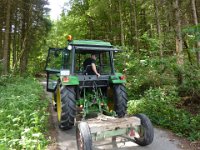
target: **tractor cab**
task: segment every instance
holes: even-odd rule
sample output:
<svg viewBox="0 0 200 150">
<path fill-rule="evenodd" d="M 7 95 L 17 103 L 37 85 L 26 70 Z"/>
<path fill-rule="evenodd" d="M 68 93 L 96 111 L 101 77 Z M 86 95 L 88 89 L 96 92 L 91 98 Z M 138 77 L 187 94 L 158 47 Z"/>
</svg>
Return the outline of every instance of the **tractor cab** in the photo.
<svg viewBox="0 0 200 150">
<path fill-rule="evenodd" d="M 113 53 L 121 50 L 115 48 L 108 42 L 97 40 L 70 40 L 67 47 L 59 49 L 57 48 L 49 48 L 46 66 L 47 78 L 47 91 L 51 92 L 55 91 L 57 81 L 55 80 L 59 75 L 62 84 L 67 85 L 79 85 L 79 87 L 90 87 L 94 84 L 98 87 L 108 87 L 111 81 L 117 80 L 115 82 L 123 83 L 125 82 L 124 78 L 121 78 L 122 74 L 117 74 L 115 73 L 113 57 Z M 92 54 L 95 54 L 96 58 L 95 64 L 97 69 L 98 73 L 100 73 L 100 77 L 97 77 L 97 75 L 90 75 L 87 73 L 87 69 L 92 66 L 84 67 L 84 61 L 89 58 L 90 58 Z"/>
</svg>

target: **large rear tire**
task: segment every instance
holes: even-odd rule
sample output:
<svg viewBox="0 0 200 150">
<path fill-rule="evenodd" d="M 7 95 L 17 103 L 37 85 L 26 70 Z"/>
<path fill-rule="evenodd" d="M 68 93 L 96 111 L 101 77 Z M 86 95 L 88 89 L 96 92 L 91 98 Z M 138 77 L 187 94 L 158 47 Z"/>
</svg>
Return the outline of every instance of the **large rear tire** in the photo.
<svg viewBox="0 0 200 150">
<path fill-rule="evenodd" d="M 142 146 L 146 146 L 152 143 L 154 138 L 154 131 L 153 126 L 151 122 L 147 116 L 143 114 L 138 114 L 134 116 L 138 117 L 141 121 L 140 131 L 138 133 L 140 137 L 139 138 L 135 138 L 135 142 L 139 145 Z"/>
<path fill-rule="evenodd" d="M 88 122 L 81 122 L 77 125 L 76 130 L 76 136 L 77 146 L 78 150 L 92 150 L 92 138 L 89 127 L 87 123 Z"/>
<path fill-rule="evenodd" d="M 114 109 L 119 118 L 124 117 L 127 111 L 127 95 L 126 90 L 124 85 L 120 84 L 118 85 L 113 85 L 114 97 Z"/>
<path fill-rule="evenodd" d="M 59 123 L 59 127 L 64 130 L 66 130 L 71 129 L 74 125 L 75 118 L 76 114 L 76 97 L 75 88 L 71 86 L 62 86 L 60 91 L 61 95 L 61 114 Z M 58 110 L 58 102 L 57 104 L 57 112 Z"/>
</svg>

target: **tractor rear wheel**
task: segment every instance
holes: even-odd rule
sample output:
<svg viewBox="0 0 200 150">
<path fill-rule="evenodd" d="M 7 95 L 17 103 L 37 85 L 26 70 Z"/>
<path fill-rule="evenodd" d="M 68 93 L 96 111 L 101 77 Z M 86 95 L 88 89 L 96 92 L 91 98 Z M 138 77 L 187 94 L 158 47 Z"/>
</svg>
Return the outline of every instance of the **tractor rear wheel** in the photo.
<svg viewBox="0 0 200 150">
<path fill-rule="evenodd" d="M 81 122 L 77 125 L 76 130 L 76 136 L 77 146 L 78 150 L 92 150 L 92 138 L 89 127 L 87 123 L 88 122 Z"/>
<path fill-rule="evenodd" d="M 64 130 L 70 129 L 74 126 L 74 122 L 76 114 L 76 97 L 75 88 L 71 86 L 62 86 L 60 91 L 61 95 L 61 114 L 59 124 L 60 122 L 59 127 Z M 58 110 L 58 103 L 57 105 L 57 112 Z"/>
<path fill-rule="evenodd" d="M 127 95 L 126 90 L 124 85 L 120 84 L 118 85 L 113 85 L 114 99 L 114 109 L 119 118 L 124 117 L 126 113 L 127 109 Z"/>
<path fill-rule="evenodd" d="M 141 125 L 138 133 L 140 137 L 139 138 L 135 138 L 135 143 L 136 143 L 141 146 L 146 146 L 152 143 L 153 141 L 154 135 L 154 131 L 153 126 L 151 122 L 147 116 L 143 114 L 138 114 L 134 116 L 138 117 L 141 121 Z"/>
</svg>

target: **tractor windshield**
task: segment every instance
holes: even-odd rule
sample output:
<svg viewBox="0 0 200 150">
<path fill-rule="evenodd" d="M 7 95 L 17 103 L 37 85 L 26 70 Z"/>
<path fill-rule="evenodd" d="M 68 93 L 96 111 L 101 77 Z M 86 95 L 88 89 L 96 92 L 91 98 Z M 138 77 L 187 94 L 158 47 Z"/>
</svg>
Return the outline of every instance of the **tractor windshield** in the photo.
<svg viewBox="0 0 200 150">
<path fill-rule="evenodd" d="M 70 70 L 71 66 L 70 59 L 70 54 L 68 50 L 64 48 L 60 49 L 56 48 L 49 48 L 48 55 L 47 59 L 46 64 L 45 70 L 47 71 L 47 91 L 51 92 L 54 91 L 55 91 L 57 80 L 58 74 L 59 74 L 61 69 L 65 69 Z"/>
<path fill-rule="evenodd" d="M 102 75 L 107 75 L 111 74 L 111 67 L 110 56 L 109 51 L 103 51 L 105 52 L 100 51 L 99 52 L 95 52 L 96 57 L 95 64 L 99 73 Z M 84 62 L 87 58 L 91 58 L 91 54 L 94 54 L 94 52 L 84 52 L 84 51 L 82 52 L 78 51 L 77 53 L 76 51 L 75 64 L 75 73 L 80 74 L 82 74 L 84 72 L 84 68 L 83 64 Z"/>
<path fill-rule="evenodd" d="M 68 50 L 64 49 L 62 49 L 50 48 L 49 51 L 46 64 L 46 69 L 48 69 L 60 71 L 60 69 L 70 69 L 71 66 L 70 63 L 71 65 L 70 60 L 70 56 L 69 56 L 70 54 Z"/>
</svg>

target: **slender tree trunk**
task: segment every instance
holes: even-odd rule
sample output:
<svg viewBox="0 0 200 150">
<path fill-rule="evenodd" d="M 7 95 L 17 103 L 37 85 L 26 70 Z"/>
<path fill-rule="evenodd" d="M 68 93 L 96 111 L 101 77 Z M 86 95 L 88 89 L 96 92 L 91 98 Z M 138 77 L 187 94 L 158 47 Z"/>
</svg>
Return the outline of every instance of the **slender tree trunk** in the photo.
<svg viewBox="0 0 200 150">
<path fill-rule="evenodd" d="M 119 10 L 120 20 L 120 24 L 121 38 L 121 45 L 124 46 L 125 45 L 124 34 L 124 28 L 122 16 L 122 2 L 121 1 L 117 1 L 119 2 Z"/>
<path fill-rule="evenodd" d="M 3 45 L 2 47 L 3 43 L 2 45 L 3 41 L 3 35 L 2 28 L 2 24 L 0 22 L 0 60 L 3 59 Z"/>
<path fill-rule="evenodd" d="M 23 16 L 22 31 L 21 41 L 22 41 L 21 45 L 22 49 L 21 56 L 19 57 L 20 61 L 20 73 L 22 74 L 26 72 L 27 70 L 28 56 L 29 51 L 28 47 L 29 47 L 28 41 L 29 43 L 28 38 L 29 36 L 31 31 L 30 26 L 31 12 L 32 14 L 31 9 L 32 6 L 27 4 L 29 3 L 24 3 L 23 8 L 26 8 L 26 11 L 23 12 Z"/>
<path fill-rule="evenodd" d="M 6 24 L 5 35 L 4 48 L 3 52 L 4 50 L 3 59 L 3 74 L 6 75 L 8 74 L 8 61 L 10 60 L 8 60 L 9 44 L 9 40 L 10 24 L 10 16 L 11 4 L 11 0 L 7 0 L 7 5 L 6 20 Z"/>
<path fill-rule="evenodd" d="M 136 51 L 139 55 L 139 48 L 138 35 L 138 29 L 137 16 L 137 0 L 134 0 L 134 20 L 135 34 L 135 43 L 136 47 Z"/>
<path fill-rule="evenodd" d="M 131 24 L 130 28 L 130 32 L 131 34 L 130 39 L 130 43 L 131 47 L 133 44 L 134 30 L 134 26 L 133 28 L 134 22 L 134 16 L 133 12 L 134 8 L 133 4 L 133 0 L 130 0 L 130 26 Z"/>
<path fill-rule="evenodd" d="M 196 3 L 195 5 L 196 1 L 197 0 L 191 0 L 192 9 L 194 21 L 195 26 L 196 25 L 198 25 L 198 20 L 196 8 Z M 197 48 L 198 50 L 196 54 L 197 60 L 197 64 L 200 65 L 200 49 L 199 51 L 200 45 L 200 41 L 198 41 L 197 44 Z"/>
<path fill-rule="evenodd" d="M 173 3 L 174 8 L 175 12 L 176 24 L 176 46 L 177 62 L 178 67 L 179 65 L 180 70 L 178 70 L 178 77 L 177 75 L 178 84 L 182 84 L 183 80 L 183 76 L 181 70 L 181 68 L 183 68 L 184 61 L 183 48 L 183 42 L 181 32 L 181 20 L 180 15 L 179 0 L 175 0 Z"/>
<path fill-rule="evenodd" d="M 14 27 L 15 25 L 14 32 L 13 41 L 12 46 L 13 44 L 12 58 L 13 59 L 12 63 L 12 67 L 14 67 L 16 63 L 17 59 L 17 52 L 16 54 L 17 48 L 16 49 L 17 45 L 17 31 L 16 33 L 17 29 L 17 16 L 15 16 L 15 20 Z"/>
<path fill-rule="evenodd" d="M 9 34 L 9 38 L 8 47 L 8 54 L 7 59 L 8 60 L 7 63 L 8 72 L 10 69 L 10 62 L 11 58 L 10 60 L 11 56 L 11 46 L 12 42 L 11 44 L 12 38 L 12 34 Z M 11 26 L 11 22 L 10 25 L 10 31 L 12 27 Z M 12 13 L 11 12 L 11 14 L 12 14 Z M 11 21 L 11 18 L 10 19 Z"/>
<path fill-rule="evenodd" d="M 6 4 L 2 3 L 2 2 L 1 0 L 0 11 L 1 9 L 0 18 L 0 65 L 2 65 L 3 61 L 2 63 L 3 59 L 3 51 L 4 47 L 3 49 L 4 44 L 3 46 L 5 36 L 4 35 L 4 31 L 1 29 L 3 29 L 3 25 L 4 25 L 6 19 L 4 18 L 6 18 L 5 15 L 5 7 L 4 9 L 5 5 Z"/>
<path fill-rule="evenodd" d="M 109 25 L 109 39 L 113 41 L 114 42 L 114 36 L 112 31 L 113 27 L 113 20 L 112 16 L 113 15 L 109 15 L 110 18 L 108 19 L 110 20 Z M 109 5 L 110 13 L 112 14 L 112 6 L 113 8 L 112 0 L 109 0 Z M 114 43 L 114 44 L 115 44 L 116 43 Z"/>
<path fill-rule="evenodd" d="M 158 0 L 154 0 L 155 14 L 156 21 L 157 33 L 158 39 L 160 40 L 159 43 L 160 54 L 160 58 L 164 57 L 163 56 L 162 46 L 161 33 L 160 19 L 158 9 Z"/>
<path fill-rule="evenodd" d="M 181 24 L 180 13 L 179 4 L 179 0 L 175 0 L 174 3 L 175 14 L 176 20 L 176 46 L 177 60 L 177 64 L 179 65 L 183 65 L 184 62 L 183 57 L 183 47 L 182 43 L 183 44 L 181 32 Z"/>
<path fill-rule="evenodd" d="M 168 1 L 164 1 L 163 4 L 165 6 L 164 9 L 164 20 L 166 20 L 166 22 L 163 26 L 164 30 L 163 28 L 163 45 L 167 45 L 168 40 L 167 37 L 169 32 L 171 32 L 172 24 L 171 25 L 172 16 L 174 16 L 174 13 L 171 8 L 172 8 L 172 4 Z"/>
</svg>

